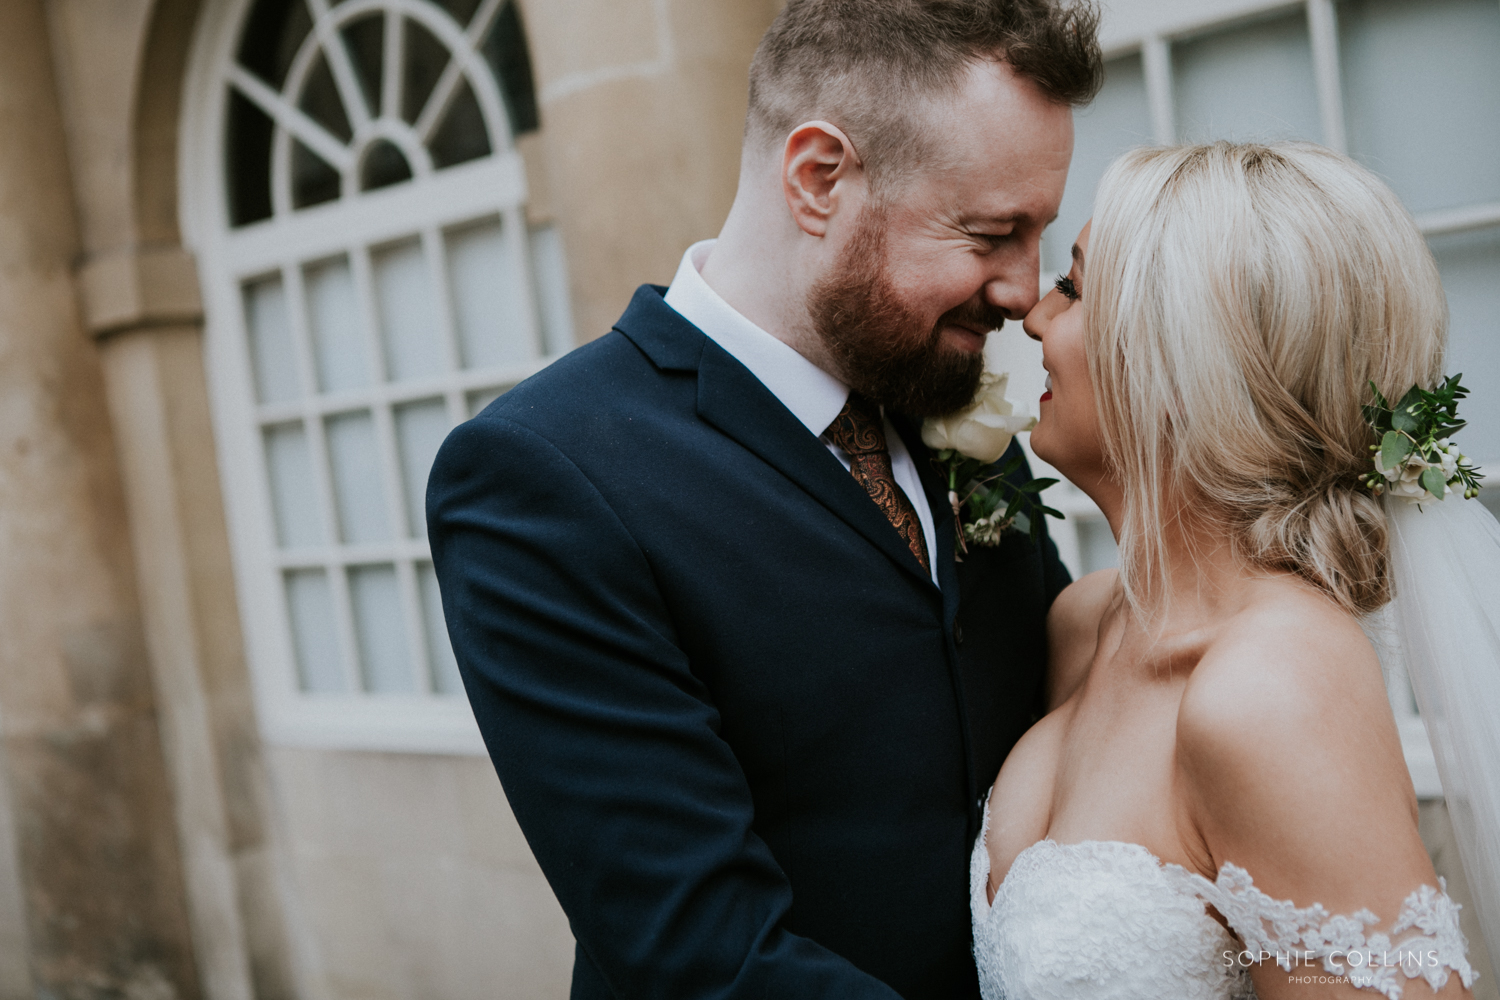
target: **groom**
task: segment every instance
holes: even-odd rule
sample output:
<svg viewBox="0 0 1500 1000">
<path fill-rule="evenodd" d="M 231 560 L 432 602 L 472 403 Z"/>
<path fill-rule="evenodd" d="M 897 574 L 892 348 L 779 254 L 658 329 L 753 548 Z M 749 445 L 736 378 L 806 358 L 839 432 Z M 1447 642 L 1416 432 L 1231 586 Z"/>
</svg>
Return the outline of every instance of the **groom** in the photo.
<svg viewBox="0 0 1500 1000">
<path fill-rule="evenodd" d="M 449 437 L 430 476 L 427 516 L 450 634 L 473 708 L 508 799 L 577 937 L 573 998 L 975 998 L 966 871 L 983 793 L 1039 706 L 1048 604 L 1068 580 L 1051 543 L 1015 534 L 955 561 L 955 519 L 919 429 L 919 417 L 965 406 L 977 386 L 986 332 L 1020 319 L 1037 300 L 1039 238 L 1061 199 L 1072 146 L 1071 105 L 1091 98 L 1101 73 L 1092 11 L 1040 0 L 790 0 L 755 54 L 740 187 L 719 239 L 690 248 L 669 290 L 644 285 L 613 330 L 514 389 Z"/>
</svg>

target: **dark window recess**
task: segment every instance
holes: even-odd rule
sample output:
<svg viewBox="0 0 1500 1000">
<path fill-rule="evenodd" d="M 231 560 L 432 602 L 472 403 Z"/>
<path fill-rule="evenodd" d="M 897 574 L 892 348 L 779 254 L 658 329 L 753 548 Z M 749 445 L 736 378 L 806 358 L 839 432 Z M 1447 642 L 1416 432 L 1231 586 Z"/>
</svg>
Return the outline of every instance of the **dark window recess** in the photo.
<svg viewBox="0 0 1500 1000">
<path fill-rule="evenodd" d="M 412 172 L 406 158 L 394 144 L 385 140 L 375 140 L 366 150 L 360 170 L 361 190 L 367 191 L 394 185 L 412 179 Z"/>
<path fill-rule="evenodd" d="M 440 126 L 429 143 L 429 149 L 435 169 L 440 169 L 490 155 L 491 147 L 480 107 L 470 85 L 464 81 L 453 98 Z"/>
<path fill-rule="evenodd" d="M 341 196 L 341 177 L 335 169 L 298 141 L 294 140 L 291 159 L 293 208 L 300 209 L 335 200 Z"/>
<path fill-rule="evenodd" d="M 442 8 L 462 27 L 467 27 L 479 7 L 480 0 L 437 0 L 437 4 Z"/>
<path fill-rule="evenodd" d="M 308 75 L 298 104 L 298 108 L 346 144 L 352 137 L 352 130 L 339 92 L 326 58 L 320 53 Z"/>
<path fill-rule="evenodd" d="M 312 24 L 305 0 L 260 0 L 253 7 L 246 20 L 237 55 L 240 64 L 279 91 L 282 87 L 295 54 L 311 30 Z"/>
<path fill-rule="evenodd" d="M 229 172 L 228 192 L 230 221 L 232 226 L 242 226 L 269 218 L 272 214 L 270 179 L 271 146 L 274 126 L 270 118 L 243 95 L 231 89 L 228 93 L 225 151 Z"/>
<path fill-rule="evenodd" d="M 538 130 L 540 122 L 534 79 L 523 22 L 515 0 L 507 0 L 497 15 L 483 46 L 483 54 L 500 85 L 514 133 L 519 135 Z"/>
<path fill-rule="evenodd" d="M 405 21 L 406 52 L 402 99 L 402 116 L 409 123 L 416 122 L 450 58 L 449 50 L 425 28 L 411 19 Z"/>
<path fill-rule="evenodd" d="M 371 116 L 377 118 L 380 112 L 383 78 L 385 17 L 382 13 L 352 22 L 343 29 L 344 42 Z"/>
</svg>

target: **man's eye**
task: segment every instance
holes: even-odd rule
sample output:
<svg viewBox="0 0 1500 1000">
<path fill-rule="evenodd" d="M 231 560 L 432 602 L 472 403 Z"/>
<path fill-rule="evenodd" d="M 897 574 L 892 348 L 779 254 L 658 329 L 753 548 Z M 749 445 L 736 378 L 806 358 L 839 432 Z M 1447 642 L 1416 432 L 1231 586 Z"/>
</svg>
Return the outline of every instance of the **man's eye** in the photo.
<svg viewBox="0 0 1500 1000">
<path fill-rule="evenodd" d="M 997 249 L 1009 238 L 1009 234 L 981 233 L 973 233 L 974 238 L 986 246 L 990 250 Z"/>
<path fill-rule="evenodd" d="M 1080 297 L 1075 283 L 1072 278 L 1066 275 L 1062 275 L 1057 278 L 1055 282 L 1055 289 L 1070 301 L 1077 301 Z"/>
</svg>

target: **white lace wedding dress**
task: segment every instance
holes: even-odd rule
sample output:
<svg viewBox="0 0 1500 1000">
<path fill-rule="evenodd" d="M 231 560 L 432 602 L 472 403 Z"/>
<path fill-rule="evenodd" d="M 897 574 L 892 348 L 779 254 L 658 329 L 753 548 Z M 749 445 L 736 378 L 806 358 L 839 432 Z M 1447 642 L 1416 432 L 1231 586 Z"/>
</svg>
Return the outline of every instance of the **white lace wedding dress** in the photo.
<svg viewBox="0 0 1500 1000">
<path fill-rule="evenodd" d="M 1365 909 L 1350 915 L 1331 915 L 1320 904 L 1298 909 L 1292 902 L 1274 900 L 1255 888 L 1249 872 L 1225 863 L 1214 883 L 1175 864 L 1164 864 L 1141 845 L 1112 841 L 1061 844 L 1044 839 L 1018 854 L 991 904 L 988 900 L 988 807 L 970 864 L 975 956 L 984 1000 L 1238 1000 L 1255 996 L 1244 961 L 1261 954 L 1289 969 L 1300 975 L 1347 976 L 1351 983 L 1399 1000 L 1405 980 L 1421 975 L 1436 991 L 1456 972 L 1467 987 L 1473 980 L 1455 905 L 1441 888 L 1422 886 L 1409 896 L 1388 933 L 1371 932 L 1387 920 Z M 1223 914 L 1239 941 L 1205 911 L 1208 902 Z"/>
</svg>

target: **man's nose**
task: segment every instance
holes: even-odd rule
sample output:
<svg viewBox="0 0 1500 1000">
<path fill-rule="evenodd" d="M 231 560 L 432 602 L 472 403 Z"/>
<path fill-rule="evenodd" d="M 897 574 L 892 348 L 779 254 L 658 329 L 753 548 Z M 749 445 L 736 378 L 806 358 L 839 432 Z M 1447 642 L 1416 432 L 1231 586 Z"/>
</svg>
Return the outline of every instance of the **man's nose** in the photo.
<svg viewBox="0 0 1500 1000">
<path fill-rule="evenodd" d="M 1003 311 L 1009 320 L 1020 320 L 1030 312 L 1039 300 L 1039 253 L 1034 252 L 1006 262 L 1006 266 L 985 285 L 985 297 L 990 305 Z"/>
</svg>

